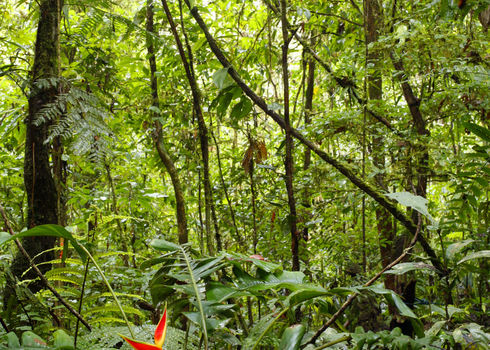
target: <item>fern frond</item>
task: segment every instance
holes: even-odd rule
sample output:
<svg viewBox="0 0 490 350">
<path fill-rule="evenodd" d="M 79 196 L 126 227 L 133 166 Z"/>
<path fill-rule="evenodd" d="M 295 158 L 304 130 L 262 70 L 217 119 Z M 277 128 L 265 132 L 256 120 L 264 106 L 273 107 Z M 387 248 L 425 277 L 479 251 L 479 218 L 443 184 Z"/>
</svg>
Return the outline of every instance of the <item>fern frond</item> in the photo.
<svg viewBox="0 0 490 350">
<path fill-rule="evenodd" d="M 85 311 L 86 316 L 87 315 L 105 313 L 112 312 L 119 313 L 120 311 L 119 307 L 117 305 L 111 304 L 107 304 L 102 306 L 90 308 L 90 309 Z M 127 306 L 122 306 L 122 310 L 123 309 L 125 313 L 134 314 L 142 318 L 146 317 L 145 316 L 143 312 L 136 308 L 129 306 L 125 305 Z"/>
<path fill-rule="evenodd" d="M 103 298 L 112 297 L 112 294 L 108 292 L 104 292 L 106 293 L 94 294 L 96 295 L 93 294 L 84 298 L 86 302 L 99 299 L 99 298 Z M 126 293 L 121 293 L 115 292 L 116 296 L 120 297 L 135 298 L 133 299 L 145 300 L 144 298 L 139 295 Z"/>
<path fill-rule="evenodd" d="M 64 275 L 54 275 L 48 278 L 46 278 L 50 281 L 56 281 L 68 283 L 71 283 L 77 286 L 81 286 L 82 282 L 82 280 L 83 279 L 72 276 Z"/>
<path fill-rule="evenodd" d="M 75 87 L 66 80 L 50 78 L 51 79 L 41 79 L 35 83 L 38 89 L 52 86 L 54 84 L 61 84 L 66 92 L 57 95 L 54 101 L 44 106 L 36 116 L 35 124 L 40 125 L 44 123 L 50 123 L 49 135 L 45 142 L 50 143 L 56 138 L 60 137 L 65 140 L 65 144 L 77 155 L 89 155 L 93 160 L 100 161 L 109 153 L 109 143 L 107 139 L 113 136 L 110 129 L 105 122 L 108 118 L 107 107 L 94 95 Z"/>
<path fill-rule="evenodd" d="M 106 325 L 104 324 L 112 323 L 125 324 L 125 322 L 123 319 L 111 316 L 105 316 L 103 317 L 98 317 L 90 320 L 90 323 L 93 324 L 101 324 Z"/>
<path fill-rule="evenodd" d="M 49 277 L 62 274 L 69 274 L 82 277 L 84 273 L 81 271 L 75 268 L 71 267 L 65 267 L 59 267 L 53 268 L 45 273 L 45 277 Z"/>
<path fill-rule="evenodd" d="M 119 256 L 123 255 L 128 256 L 136 256 L 136 254 L 131 252 L 117 251 L 114 251 L 110 252 L 106 252 L 95 255 L 93 256 L 98 259 L 101 258 L 115 256 Z"/>
<path fill-rule="evenodd" d="M 73 258 L 66 258 L 64 261 L 65 264 L 71 264 L 81 266 L 85 265 L 84 264 L 82 260 Z M 63 262 L 62 259 L 54 259 L 49 262 L 49 263 L 54 264 L 60 264 Z"/>
</svg>

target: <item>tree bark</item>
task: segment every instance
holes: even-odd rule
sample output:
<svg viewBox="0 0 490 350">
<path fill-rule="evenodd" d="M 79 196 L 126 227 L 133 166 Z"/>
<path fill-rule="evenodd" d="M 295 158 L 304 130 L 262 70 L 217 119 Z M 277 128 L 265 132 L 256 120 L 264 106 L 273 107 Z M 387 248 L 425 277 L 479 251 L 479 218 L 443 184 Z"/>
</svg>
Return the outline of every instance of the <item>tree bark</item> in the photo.
<svg viewBox="0 0 490 350">
<path fill-rule="evenodd" d="M 395 234 L 390 214 L 383 206 L 378 205 L 375 211 L 377 222 L 380 254 L 383 268 L 392 262 L 392 247 Z M 383 16 L 381 0 L 365 0 L 365 32 L 366 46 L 377 41 L 382 30 L 383 26 Z M 370 50 L 366 49 L 367 53 L 367 67 L 375 67 L 372 71 L 368 69 L 367 84 L 368 100 L 375 101 L 381 101 L 383 97 L 381 68 L 380 61 L 380 52 L 374 48 Z M 380 133 L 373 138 L 373 162 L 376 167 L 381 170 L 385 170 L 384 137 Z M 389 274 L 385 277 L 384 284 L 387 289 L 396 290 L 395 281 L 395 275 Z M 385 172 L 378 172 L 375 176 L 375 180 L 380 188 L 387 189 L 385 182 Z"/>
<path fill-rule="evenodd" d="M 44 106 L 55 101 L 58 91 L 60 73 L 59 54 L 59 38 L 60 4 L 59 0 L 41 0 L 40 5 L 40 15 L 37 32 L 34 61 L 32 69 L 32 85 L 28 100 L 29 108 L 26 123 L 26 136 L 24 166 L 24 180 L 28 206 L 27 224 L 29 228 L 44 224 L 58 224 L 58 196 L 50 162 L 50 145 L 45 143 L 48 136 L 49 121 L 44 121 L 37 124 L 39 115 Z M 22 244 L 29 256 L 36 257 L 34 262 L 37 264 L 50 261 L 54 258 L 53 252 L 41 253 L 55 247 L 56 237 L 29 237 L 22 240 Z M 12 274 L 20 279 L 31 279 L 37 276 L 32 270 L 23 276 L 23 272 L 29 268 L 29 261 L 24 255 L 18 252 L 11 264 Z M 37 292 L 44 286 L 38 281 L 28 285 L 32 292 Z M 50 264 L 39 265 L 40 272 L 44 273 L 51 268 Z M 6 291 L 6 297 L 11 294 Z"/>
<path fill-rule="evenodd" d="M 176 202 L 176 214 L 178 229 L 178 238 L 179 244 L 184 244 L 188 242 L 188 233 L 186 215 L 186 207 L 185 200 L 179 175 L 174 163 L 163 142 L 162 127 L 156 112 L 152 112 L 152 118 L 154 122 L 155 131 L 153 135 L 153 141 L 161 160 L 170 176 L 173 185 Z M 147 14 L 146 29 L 148 33 L 146 40 L 150 70 L 150 74 L 152 97 L 153 101 L 152 105 L 159 110 L 160 106 L 158 91 L 158 81 L 155 73 L 157 69 L 153 41 L 150 35 L 155 35 L 154 24 L 154 17 L 153 4 L 152 0 L 147 0 Z"/>
<path fill-rule="evenodd" d="M 311 123 L 311 116 L 313 109 L 313 100 L 314 94 L 315 76 L 316 62 L 310 57 L 308 57 L 307 62 L 306 92 L 305 93 L 304 118 L 305 126 L 308 127 Z M 308 170 L 311 164 L 311 150 L 306 146 L 304 154 L 303 170 Z M 311 202 L 310 193 L 307 187 L 304 191 L 303 199 L 305 208 L 308 208 L 309 213 L 311 206 Z M 306 242 L 309 238 L 309 231 L 307 226 L 305 225 L 303 229 L 303 238 Z M 313 31 L 312 36 L 310 43 L 313 47 L 315 44 L 315 34 Z"/>
<path fill-rule="evenodd" d="M 289 42 L 287 24 L 287 5 L 286 0 L 281 0 L 281 18 L 283 39 L 282 52 L 282 65 L 283 87 L 284 100 L 285 142 L 286 149 L 285 162 L 285 179 L 288 198 L 289 210 L 289 220 L 291 236 L 292 270 L 295 271 L 299 271 L 300 267 L 299 254 L 299 235 L 297 231 L 297 218 L 296 207 L 293 184 L 293 169 L 294 165 L 293 156 L 293 139 L 291 135 L 291 128 L 289 110 L 289 82 L 288 59 L 288 48 Z"/>
</svg>

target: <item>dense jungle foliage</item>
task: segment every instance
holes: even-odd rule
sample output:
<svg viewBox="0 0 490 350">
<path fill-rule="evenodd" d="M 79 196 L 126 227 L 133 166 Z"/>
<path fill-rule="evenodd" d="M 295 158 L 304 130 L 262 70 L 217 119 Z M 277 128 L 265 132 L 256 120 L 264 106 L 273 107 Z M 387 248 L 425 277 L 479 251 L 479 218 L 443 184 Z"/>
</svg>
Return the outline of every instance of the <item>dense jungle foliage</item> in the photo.
<svg viewBox="0 0 490 350">
<path fill-rule="evenodd" d="M 0 349 L 163 349 L 186 349 L 490 349 L 489 293 L 490 221 L 490 89 L 489 0 L 145 0 L 2 0 L 0 10 Z"/>
</svg>

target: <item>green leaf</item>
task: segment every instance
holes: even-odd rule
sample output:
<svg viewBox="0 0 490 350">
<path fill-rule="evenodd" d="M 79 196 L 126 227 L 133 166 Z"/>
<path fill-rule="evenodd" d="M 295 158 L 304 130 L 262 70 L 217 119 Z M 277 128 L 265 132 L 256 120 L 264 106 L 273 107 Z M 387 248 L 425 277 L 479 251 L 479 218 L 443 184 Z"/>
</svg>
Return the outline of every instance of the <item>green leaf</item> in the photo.
<svg viewBox="0 0 490 350">
<path fill-rule="evenodd" d="M 73 246 L 75 250 L 79 255 L 81 259 L 85 262 L 87 258 L 87 254 L 75 238 L 63 227 L 59 225 L 51 224 L 45 225 L 40 225 L 33 228 L 8 237 L 3 232 L 0 236 L 0 246 L 10 241 L 14 240 L 18 238 L 26 237 L 39 236 L 51 236 L 64 238 L 66 242 L 70 242 Z"/>
<path fill-rule="evenodd" d="M 233 94 L 229 92 L 227 92 L 219 97 L 218 100 L 218 105 L 216 109 L 219 116 L 223 116 L 228 108 L 232 100 L 233 96 Z"/>
<path fill-rule="evenodd" d="M 465 310 L 449 305 L 447 308 L 447 313 L 450 319 L 453 315 L 458 314 L 464 314 L 465 312 Z M 431 312 L 436 313 L 444 317 L 446 316 L 446 310 L 436 305 L 432 304 L 431 303 L 430 308 Z"/>
<path fill-rule="evenodd" d="M 54 341 L 53 345 L 58 349 L 61 350 L 67 349 L 65 350 L 73 349 L 74 347 L 74 339 L 64 331 L 62 329 L 58 329 L 60 330 L 57 330 L 53 333 Z"/>
<path fill-rule="evenodd" d="M 480 251 L 469 254 L 462 259 L 457 263 L 458 265 L 469 260 L 471 260 L 481 258 L 490 258 L 490 250 L 483 250 L 481 251 Z"/>
<path fill-rule="evenodd" d="M 489 129 L 473 123 L 467 122 L 463 122 L 463 126 L 474 134 L 478 136 L 483 140 L 489 142 L 490 142 L 490 131 Z"/>
<path fill-rule="evenodd" d="M 220 302 L 220 303 L 229 299 L 244 296 L 250 296 L 251 294 L 245 291 L 241 291 L 229 286 L 224 285 L 218 282 L 211 282 L 207 285 L 206 298 L 207 300 L 216 302 Z"/>
<path fill-rule="evenodd" d="M 168 241 L 163 239 L 155 239 L 151 242 L 151 246 L 155 249 L 161 251 L 176 251 L 180 249 L 179 245 Z"/>
<path fill-rule="evenodd" d="M 7 335 L 7 339 L 8 347 L 11 348 L 20 348 L 20 342 L 17 336 L 14 332 L 9 332 Z"/>
<path fill-rule="evenodd" d="M 426 331 L 426 335 L 430 337 L 434 336 L 438 336 L 437 335 L 444 326 L 445 325 L 447 321 L 443 320 L 435 323 L 434 323 L 430 329 Z"/>
<path fill-rule="evenodd" d="M 446 256 L 448 259 L 452 259 L 458 253 L 468 245 L 476 241 L 472 240 L 464 240 L 466 241 L 457 242 L 452 244 L 447 247 L 446 252 Z"/>
<path fill-rule="evenodd" d="M 213 82 L 219 90 L 221 90 L 233 84 L 233 80 L 228 76 L 228 68 L 223 68 L 216 71 L 213 75 Z"/>
<path fill-rule="evenodd" d="M 31 331 L 27 331 L 22 334 L 22 345 L 25 349 L 25 347 L 42 348 L 46 348 L 47 344 L 43 339 Z"/>
<path fill-rule="evenodd" d="M 436 269 L 431 265 L 420 262 L 409 262 L 405 263 L 401 263 L 396 265 L 391 269 L 385 272 L 385 274 L 388 274 L 401 275 L 414 270 L 420 270 L 424 269 L 425 270 L 436 271 Z"/>
<path fill-rule="evenodd" d="M 217 329 L 223 328 L 229 321 L 229 319 L 224 320 L 220 320 L 212 318 L 205 318 L 206 328 L 209 332 L 212 332 Z M 183 312 L 184 315 L 190 320 L 194 323 L 199 326 L 203 325 L 202 324 L 201 314 L 198 312 Z"/>
<path fill-rule="evenodd" d="M 231 118 L 232 118 L 236 121 L 237 121 L 249 114 L 252 109 L 252 105 L 251 101 L 247 98 L 242 98 L 232 109 L 230 113 Z"/>
<path fill-rule="evenodd" d="M 391 296 L 396 306 L 400 312 L 400 315 L 412 318 L 417 318 L 417 317 L 413 312 L 403 301 L 399 295 L 392 291 Z"/>
<path fill-rule="evenodd" d="M 391 299 L 399 311 L 400 315 L 412 318 L 418 318 L 413 312 L 403 301 L 400 296 L 393 291 L 377 285 L 378 286 L 363 287 L 362 290 L 368 290 L 373 292 L 377 294 L 385 295 L 385 297 L 389 300 Z"/>
<path fill-rule="evenodd" d="M 300 348 L 301 342 L 306 330 L 305 326 L 301 324 L 297 324 L 289 327 L 284 330 L 279 347 L 279 350 L 297 350 Z"/>
<path fill-rule="evenodd" d="M 295 291 L 289 295 L 288 299 L 288 306 L 292 306 L 311 299 L 331 294 L 329 291 L 320 286 L 316 286 L 312 285 L 313 286 L 308 286 Z"/>
<path fill-rule="evenodd" d="M 390 193 L 385 195 L 390 198 L 395 200 L 401 204 L 405 206 L 410 207 L 416 210 L 420 213 L 425 216 L 435 224 L 435 220 L 429 213 L 427 207 L 428 200 L 420 196 L 414 195 L 408 192 L 397 192 L 395 193 Z"/>
</svg>

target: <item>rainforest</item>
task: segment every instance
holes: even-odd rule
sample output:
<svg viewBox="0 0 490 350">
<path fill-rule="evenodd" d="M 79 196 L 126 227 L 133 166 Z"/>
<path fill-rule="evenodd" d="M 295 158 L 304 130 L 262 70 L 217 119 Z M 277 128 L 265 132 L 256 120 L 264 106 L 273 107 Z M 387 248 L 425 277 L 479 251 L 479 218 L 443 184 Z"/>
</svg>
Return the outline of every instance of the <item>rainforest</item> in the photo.
<svg viewBox="0 0 490 350">
<path fill-rule="evenodd" d="M 0 14 L 0 349 L 155 349 L 319 350 L 324 349 L 489 349 L 490 339 L 490 85 L 490 0 L 172 0 L 1 0 Z"/>
</svg>

